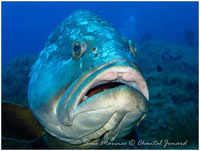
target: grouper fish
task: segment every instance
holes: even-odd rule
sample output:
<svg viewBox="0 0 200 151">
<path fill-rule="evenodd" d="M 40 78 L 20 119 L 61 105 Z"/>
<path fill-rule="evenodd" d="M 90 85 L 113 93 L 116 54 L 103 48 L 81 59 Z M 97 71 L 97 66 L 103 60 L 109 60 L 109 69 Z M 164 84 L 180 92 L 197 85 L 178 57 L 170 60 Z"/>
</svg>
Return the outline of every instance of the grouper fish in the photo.
<svg viewBox="0 0 200 151">
<path fill-rule="evenodd" d="M 28 90 L 28 102 L 32 113 L 43 128 L 50 136 L 47 140 L 51 140 L 50 147 L 61 148 L 65 148 L 57 145 L 68 144 L 78 146 L 83 145 L 89 142 L 112 141 L 127 135 L 133 130 L 134 126 L 140 122 L 145 116 L 148 110 L 148 106 L 149 94 L 147 85 L 145 80 L 141 73 L 139 68 L 136 64 L 136 50 L 133 42 L 125 38 L 108 22 L 101 17 L 91 12 L 84 10 L 77 10 L 62 22 L 49 37 L 44 48 L 41 52 L 37 60 L 32 67 L 30 75 L 30 80 Z"/>
</svg>

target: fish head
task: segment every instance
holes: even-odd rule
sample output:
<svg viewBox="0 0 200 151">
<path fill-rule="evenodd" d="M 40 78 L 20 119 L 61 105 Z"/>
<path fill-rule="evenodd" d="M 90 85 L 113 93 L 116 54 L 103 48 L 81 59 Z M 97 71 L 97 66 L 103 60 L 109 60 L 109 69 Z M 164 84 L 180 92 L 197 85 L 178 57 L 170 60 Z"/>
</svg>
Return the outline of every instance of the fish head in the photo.
<svg viewBox="0 0 200 151">
<path fill-rule="evenodd" d="M 31 111 L 36 118 L 47 132 L 58 139 L 71 144 L 81 144 L 95 140 L 114 140 L 119 137 L 127 135 L 133 128 L 146 114 L 148 110 L 148 103 L 149 95 L 146 82 L 135 62 L 135 51 L 132 42 L 121 36 L 117 30 L 109 23 L 99 16 L 88 11 L 82 10 L 76 11 L 61 23 L 50 36 L 45 47 L 40 54 L 31 71 L 28 92 L 28 99 Z"/>
</svg>

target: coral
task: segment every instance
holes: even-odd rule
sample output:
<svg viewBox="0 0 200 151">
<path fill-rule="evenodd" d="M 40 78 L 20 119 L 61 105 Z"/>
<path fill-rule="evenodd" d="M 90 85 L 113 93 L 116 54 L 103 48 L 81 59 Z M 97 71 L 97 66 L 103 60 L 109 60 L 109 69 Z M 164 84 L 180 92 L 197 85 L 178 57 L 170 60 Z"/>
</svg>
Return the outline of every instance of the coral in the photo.
<svg viewBox="0 0 200 151">
<path fill-rule="evenodd" d="M 182 149 L 180 148 L 189 149 L 198 149 L 198 56 L 198 52 L 195 48 L 178 45 L 170 45 L 162 43 L 155 41 L 149 41 L 141 43 L 141 50 L 138 56 L 138 64 L 141 65 L 143 72 L 148 84 L 150 93 L 150 110 L 147 116 L 141 124 L 137 129 L 137 130 L 140 135 L 141 139 L 148 141 L 163 140 L 163 141 L 168 140 L 171 142 L 182 142 L 187 140 L 187 146 L 167 146 L 168 149 Z M 145 148 L 153 149 L 157 148 L 162 149 L 164 148 L 164 142 L 163 145 L 151 146 L 142 146 Z M 158 72 L 157 69 L 157 65 L 162 66 L 162 71 Z M 181 57 L 173 57 L 177 54 L 181 54 Z M 171 59 L 168 54 L 173 54 Z M 168 55 L 166 59 L 163 55 Z"/>
</svg>

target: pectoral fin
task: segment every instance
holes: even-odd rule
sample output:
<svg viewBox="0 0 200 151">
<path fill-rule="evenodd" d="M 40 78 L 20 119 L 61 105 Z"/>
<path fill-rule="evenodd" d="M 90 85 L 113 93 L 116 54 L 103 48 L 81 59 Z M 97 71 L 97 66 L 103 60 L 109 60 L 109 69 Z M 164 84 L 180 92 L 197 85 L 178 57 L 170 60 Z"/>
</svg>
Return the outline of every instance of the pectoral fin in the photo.
<svg viewBox="0 0 200 151">
<path fill-rule="evenodd" d="M 38 122 L 36 120 L 29 109 L 19 105 L 13 104 L 6 102 L 2 102 L 2 136 L 9 139 L 25 142 L 33 142 L 37 139 L 41 137 L 45 132 Z"/>
</svg>

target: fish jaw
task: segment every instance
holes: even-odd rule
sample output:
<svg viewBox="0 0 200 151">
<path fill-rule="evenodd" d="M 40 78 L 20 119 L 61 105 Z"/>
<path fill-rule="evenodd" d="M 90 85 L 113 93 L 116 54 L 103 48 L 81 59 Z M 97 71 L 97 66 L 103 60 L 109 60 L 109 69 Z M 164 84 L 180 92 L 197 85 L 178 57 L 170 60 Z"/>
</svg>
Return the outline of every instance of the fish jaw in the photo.
<svg viewBox="0 0 200 151">
<path fill-rule="evenodd" d="M 96 111 L 98 113 L 93 113 L 99 116 L 99 114 L 101 118 L 99 118 L 100 122 L 94 117 L 85 119 L 85 123 L 93 123 L 93 121 L 97 121 L 94 123 L 99 123 L 101 122 L 105 124 L 98 130 L 88 136 L 82 137 L 84 138 L 86 142 L 96 138 L 96 139 L 100 137 L 104 134 L 104 136 L 101 140 L 109 140 L 113 141 L 117 137 L 121 137 L 127 135 L 132 129 L 139 120 L 140 119 L 148 112 L 148 100 L 136 89 L 131 86 L 127 85 L 123 85 L 119 86 L 97 94 L 92 97 L 88 98 L 88 100 L 78 106 L 74 114 L 74 119 L 79 116 L 86 117 L 90 117 L 90 111 L 94 112 Z"/>
<path fill-rule="evenodd" d="M 145 116 L 148 109 L 148 101 L 138 90 L 126 85 L 120 86 L 97 94 L 92 97 L 88 98 L 88 100 L 79 106 L 75 111 L 73 122 L 72 126 L 64 126 L 66 125 L 60 126 L 64 133 L 58 135 L 51 131 L 47 130 L 49 133 L 58 139 L 68 143 L 78 145 L 83 144 L 89 142 L 93 140 L 97 141 L 97 142 L 106 140 L 113 141 L 118 137 L 122 137 L 128 134 L 139 121 Z M 67 137 L 65 133 L 68 131 L 69 133 L 69 128 L 71 132 L 70 137 Z M 141 111 L 141 105 L 145 110 Z"/>
<path fill-rule="evenodd" d="M 133 127 L 138 120 L 141 119 L 148 110 L 148 103 L 149 95 L 147 86 L 145 81 L 143 77 L 139 71 L 130 63 L 126 61 L 119 60 L 108 64 L 103 65 L 94 71 L 89 73 L 85 74 L 78 79 L 68 88 L 59 102 L 57 109 L 57 117 L 60 122 L 61 126 L 60 126 L 63 131 L 68 132 L 70 128 L 74 133 L 58 135 L 52 131 L 49 131 L 49 133 L 61 140 L 74 144 L 80 144 L 91 139 L 97 138 L 105 134 L 105 137 L 110 139 L 111 136 L 115 134 L 113 138 L 118 136 L 122 136 L 128 133 Z M 111 82 L 120 82 L 124 84 L 115 88 L 109 89 L 102 92 L 96 94 L 87 99 L 82 103 L 80 104 L 81 100 L 89 90 L 103 83 L 109 83 Z M 114 124 L 108 124 L 113 123 L 113 121 L 119 121 Z M 123 124 L 119 124 L 122 119 Z M 105 129 L 106 125 L 110 128 Z M 112 129 L 114 132 L 110 134 Z M 106 133 L 109 130 L 109 134 Z M 122 132 L 125 130 L 127 132 Z"/>
</svg>

